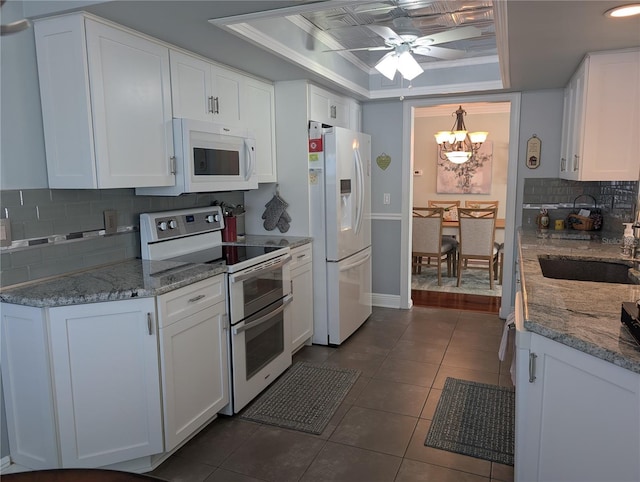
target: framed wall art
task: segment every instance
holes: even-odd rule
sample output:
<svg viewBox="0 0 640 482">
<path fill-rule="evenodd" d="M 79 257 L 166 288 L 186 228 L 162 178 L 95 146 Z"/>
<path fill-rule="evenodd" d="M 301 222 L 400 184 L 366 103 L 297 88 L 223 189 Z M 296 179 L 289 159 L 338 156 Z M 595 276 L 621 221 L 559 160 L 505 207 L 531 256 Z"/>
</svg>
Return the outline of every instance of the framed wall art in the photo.
<svg viewBox="0 0 640 482">
<path fill-rule="evenodd" d="M 447 160 L 443 160 L 438 157 L 437 166 L 436 191 L 439 194 L 491 194 L 493 155 L 493 145 L 492 141 L 485 141 L 480 148 L 474 157 L 462 164 L 455 164 Z"/>
</svg>

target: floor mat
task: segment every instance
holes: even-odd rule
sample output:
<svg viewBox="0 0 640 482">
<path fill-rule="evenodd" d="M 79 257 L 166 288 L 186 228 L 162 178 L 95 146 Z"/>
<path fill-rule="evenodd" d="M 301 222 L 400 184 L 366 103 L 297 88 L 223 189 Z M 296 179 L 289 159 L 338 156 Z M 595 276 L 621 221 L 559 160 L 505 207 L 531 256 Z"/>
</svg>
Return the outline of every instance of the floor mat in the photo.
<svg viewBox="0 0 640 482">
<path fill-rule="evenodd" d="M 280 378 L 240 414 L 241 418 L 258 422 L 320 435 L 342 401 L 358 378 L 360 370 L 338 368 L 318 365 L 302 362 L 298 362 L 290 367 Z"/>
<path fill-rule="evenodd" d="M 451 378 L 447 378 L 428 434 L 424 445 L 508 465 L 514 465 L 515 389 L 511 388 Z"/>
</svg>

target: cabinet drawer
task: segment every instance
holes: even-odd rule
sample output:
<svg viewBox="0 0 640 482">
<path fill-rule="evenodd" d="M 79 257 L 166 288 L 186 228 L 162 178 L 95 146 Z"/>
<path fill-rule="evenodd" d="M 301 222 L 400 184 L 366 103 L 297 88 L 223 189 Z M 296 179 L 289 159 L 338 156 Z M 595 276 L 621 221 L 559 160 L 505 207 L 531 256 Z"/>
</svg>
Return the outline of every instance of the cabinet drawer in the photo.
<svg viewBox="0 0 640 482">
<path fill-rule="evenodd" d="M 291 254 L 292 260 L 290 264 L 290 269 L 293 270 L 298 267 L 306 264 L 312 261 L 312 244 L 307 244 L 300 247 L 291 250 Z"/>
<path fill-rule="evenodd" d="M 157 297 L 158 317 L 159 328 L 163 328 L 192 314 L 225 300 L 224 275 L 219 275 L 175 290 Z"/>
</svg>

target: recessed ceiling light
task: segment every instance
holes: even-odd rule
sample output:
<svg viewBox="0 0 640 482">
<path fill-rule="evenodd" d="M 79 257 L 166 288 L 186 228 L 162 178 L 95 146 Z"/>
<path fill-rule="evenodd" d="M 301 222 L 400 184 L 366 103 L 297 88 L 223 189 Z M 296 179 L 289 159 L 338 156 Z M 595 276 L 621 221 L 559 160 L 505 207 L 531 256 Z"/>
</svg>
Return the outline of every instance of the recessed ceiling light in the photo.
<svg viewBox="0 0 640 482">
<path fill-rule="evenodd" d="M 605 12 L 605 16 L 610 17 L 616 18 L 627 17 L 636 15 L 640 15 L 640 3 L 631 4 L 620 6 L 610 9 Z"/>
</svg>

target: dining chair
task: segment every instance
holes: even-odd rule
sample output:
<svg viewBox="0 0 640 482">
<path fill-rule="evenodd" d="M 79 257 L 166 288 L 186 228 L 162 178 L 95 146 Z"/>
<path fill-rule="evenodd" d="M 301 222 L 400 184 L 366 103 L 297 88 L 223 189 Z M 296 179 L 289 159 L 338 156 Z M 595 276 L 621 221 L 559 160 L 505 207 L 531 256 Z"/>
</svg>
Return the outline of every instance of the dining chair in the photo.
<svg viewBox="0 0 640 482">
<path fill-rule="evenodd" d="M 457 208 L 460 207 L 461 203 L 459 200 L 428 200 L 428 207 L 441 207 L 445 209 L 444 216 L 444 221 L 457 221 Z"/>
<path fill-rule="evenodd" d="M 451 238 L 443 238 L 442 233 L 442 228 L 444 208 L 415 207 L 413 211 L 412 256 L 412 265 L 415 273 L 420 273 L 423 263 L 423 258 L 435 258 L 436 262 L 438 282 L 439 287 L 442 283 L 441 266 L 443 260 L 447 261 L 447 275 L 450 277 L 455 269 L 456 253 L 457 243 Z"/>
<path fill-rule="evenodd" d="M 464 208 L 494 208 L 497 210 L 499 206 L 499 200 L 491 201 L 487 200 L 479 201 L 469 200 L 465 200 Z"/>
<path fill-rule="evenodd" d="M 498 278 L 502 279 L 500 250 L 495 243 L 495 227 L 497 212 L 497 208 L 477 208 L 459 208 L 459 236 L 457 276 L 457 287 L 461 286 L 463 266 L 470 267 L 469 261 L 481 261 L 482 265 L 476 267 L 488 268 L 489 272 L 490 290 L 494 288 L 494 279 Z"/>
</svg>

